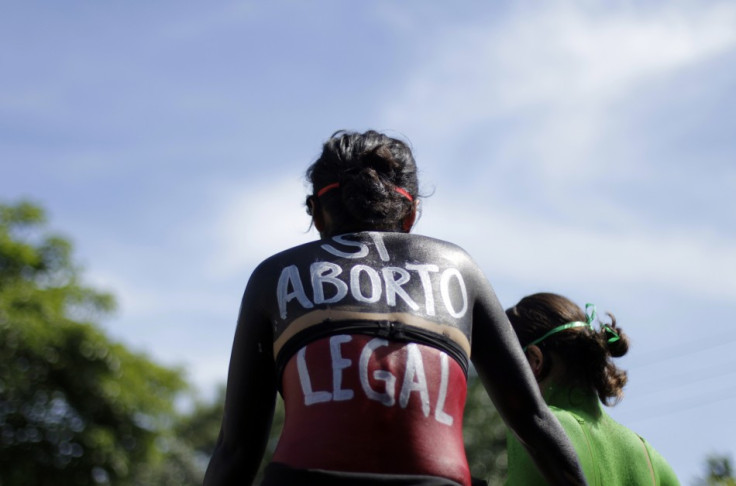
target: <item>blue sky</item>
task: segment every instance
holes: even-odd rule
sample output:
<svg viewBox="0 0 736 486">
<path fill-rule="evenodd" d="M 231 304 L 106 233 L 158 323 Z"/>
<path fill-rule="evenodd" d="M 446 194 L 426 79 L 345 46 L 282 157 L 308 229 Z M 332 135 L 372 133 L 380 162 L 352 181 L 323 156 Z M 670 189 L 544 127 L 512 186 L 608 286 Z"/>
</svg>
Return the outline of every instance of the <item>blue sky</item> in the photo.
<svg viewBox="0 0 736 486">
<path fill-rule="evenodd" d="M 736 307 L 736 97 L 736 5 L 729 1 L 619 2 L 565 1 L 541 2 L 296 2 L 69 2 L 3 2 L 0 25 L 0 197 L 5 203 L 28 198 L 47 208 L 53 227 L 72 239 L 89 283 L 115 293 L 121 309 L 103 324 L 113 336 L 165 363 L 183 365 L 205 395 L 224 380 L 240 295 L 254 265 L 275 251 L 316 238 L 304 210 L 304 171 L 319 153 L 322 142 L 336 129 L 378 129 L 408 139 L 414 148 L 426 197 L 416 232 L 460 243 L 477 259 L 506 307 L 532 292 L 550 290 L 613 312 L 632 340 L 631 352 L 620 363 L 631 374 L 626 398 L 610 412 L 652 442 L 671 463 L 685 485 L 698 475 L 706 453 L 734 453 L 736 391 L 731 323 Z"/>
</svg>

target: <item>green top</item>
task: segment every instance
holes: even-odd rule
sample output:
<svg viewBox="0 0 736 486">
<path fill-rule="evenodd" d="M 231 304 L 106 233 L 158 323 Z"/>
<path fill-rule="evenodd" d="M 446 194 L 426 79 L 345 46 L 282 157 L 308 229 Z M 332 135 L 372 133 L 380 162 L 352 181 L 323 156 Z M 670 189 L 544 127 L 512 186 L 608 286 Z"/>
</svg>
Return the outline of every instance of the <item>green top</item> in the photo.
<svg viewBox="0 0 736 486">
<path fill-rule="evenodd" d="M 676 486 L 680 484 L 672 469 L 664 459 L 648 442 L 626 427 L 616 422 L 603 410 L 596 394 L 576 389 L 549 387 L 544 394 L 545 400 L 562 425 L 574 446 L 589 486 L 629 486 L 633 485 Z M 547 484 L 522 445 L 511 433 L 507 435 L 508 471 L 506 486 L 530 486 Z"/>
</svg>

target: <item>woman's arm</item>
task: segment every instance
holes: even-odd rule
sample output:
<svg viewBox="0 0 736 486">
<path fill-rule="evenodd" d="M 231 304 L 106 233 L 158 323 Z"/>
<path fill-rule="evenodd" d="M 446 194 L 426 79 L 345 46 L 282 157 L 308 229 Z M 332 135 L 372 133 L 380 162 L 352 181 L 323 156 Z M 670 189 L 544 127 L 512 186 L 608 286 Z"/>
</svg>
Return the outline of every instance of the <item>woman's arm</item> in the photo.
<svg viewBox="0 0 736 486">
<path fill-rule="evenodd" d="M 262 300 L 259 295 L 255 271 L 245 291 L 239 314 L 230 363 L 224 414 L 219 439 L 205 475 L 204 486 L 249 485 L 256 474 L 264 452 L 270 430 L 275 402 L 276 388 L 271 324 L 261 309 Z"/>
<path fill-rule="evenodd" d="M 561 426 L 545 404 L 513 330 L 489 283 L 484 278 L 477 284 L 478 296 L 474 307 L 472 339 L 472 361 L 486 389 L 503 419 L 527 450 L 542 474 L 551 485 L 587 485 L 574 449 Z"/>
</svg>

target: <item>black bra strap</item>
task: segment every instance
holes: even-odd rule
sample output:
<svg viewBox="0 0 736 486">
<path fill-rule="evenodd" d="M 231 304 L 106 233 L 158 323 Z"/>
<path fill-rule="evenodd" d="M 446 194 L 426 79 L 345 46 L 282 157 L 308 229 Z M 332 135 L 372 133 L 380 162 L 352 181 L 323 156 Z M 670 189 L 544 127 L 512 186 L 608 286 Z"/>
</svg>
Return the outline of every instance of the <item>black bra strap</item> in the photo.
<svg viewBox="0 0 736 486">
<path fill-rule="evenodd" d="M 443 335 L 418 327 L 407 325 L 401 322 L 391 321 L 360 320 L 338 321 L 327 320 L 319 324 L 314 325 L 300 331 L 293 336 L 282 346 L 276 358 L 277 380 L 280 389 L 283 371 L 291 357 L 308 344 L 319 339 L 339 334 L 359 334 L 385 338 L 393 341 L 406 342 L 415 342 L 433 347 L 447 353 L 459 364 L 467 379 L 469 366 L 467 353 L 454 341 Z"/>
</svg>

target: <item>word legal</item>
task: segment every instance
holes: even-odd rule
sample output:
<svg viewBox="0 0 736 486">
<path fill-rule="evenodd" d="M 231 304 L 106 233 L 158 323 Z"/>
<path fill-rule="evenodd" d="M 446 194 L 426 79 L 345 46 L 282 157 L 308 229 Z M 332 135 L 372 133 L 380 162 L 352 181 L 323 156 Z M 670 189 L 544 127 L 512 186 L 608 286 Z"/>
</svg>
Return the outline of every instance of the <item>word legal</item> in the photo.
<svg viewBox="0 0 736 486">
<path fill-rule="evenodd" d="M 380 338 L 373 338 L 365 344 L 360 352 L 358 363 L 358 375 L 363 394 L 367 399 L 376 401 L 388 407 L 398 406 L 405 409 L 409 403 L 412 393 L 418 394 L 423 415 L 429 417 L 431 410 L 429 391 L 421 352 L 417 344 L 411 343 L 406 345 L 406 359 L 397 398 L 397 376 L 386 369 L 371 369 L 371 359 L 376 349 L 390 344 L 387 340 Z M 329 338 L 329 345 L 331 358 L 332 384 L 331 390 L 313 390 L 306 354 L 309 345 L 303 347 L 297 354 L 297 369 L 306 407 L 326 402 L 350 401 L 355 397 L 355 390 L 343 387 L 343 372 L 353 365 L 353 360 L 345 358 L 342 354 L 341 345 L 352 341 L 351 335 L 336 335 Z M 434 408 L 433 418 L 444 425 L 453 425 L 454 418 L 444 410 L 447 396 L 449 376 L 448 355 L 439 351 L 440 383 Z M 383 382 L 384 386 L 373 388 L 369 376 L 378 382 Z"/>
</svg>

